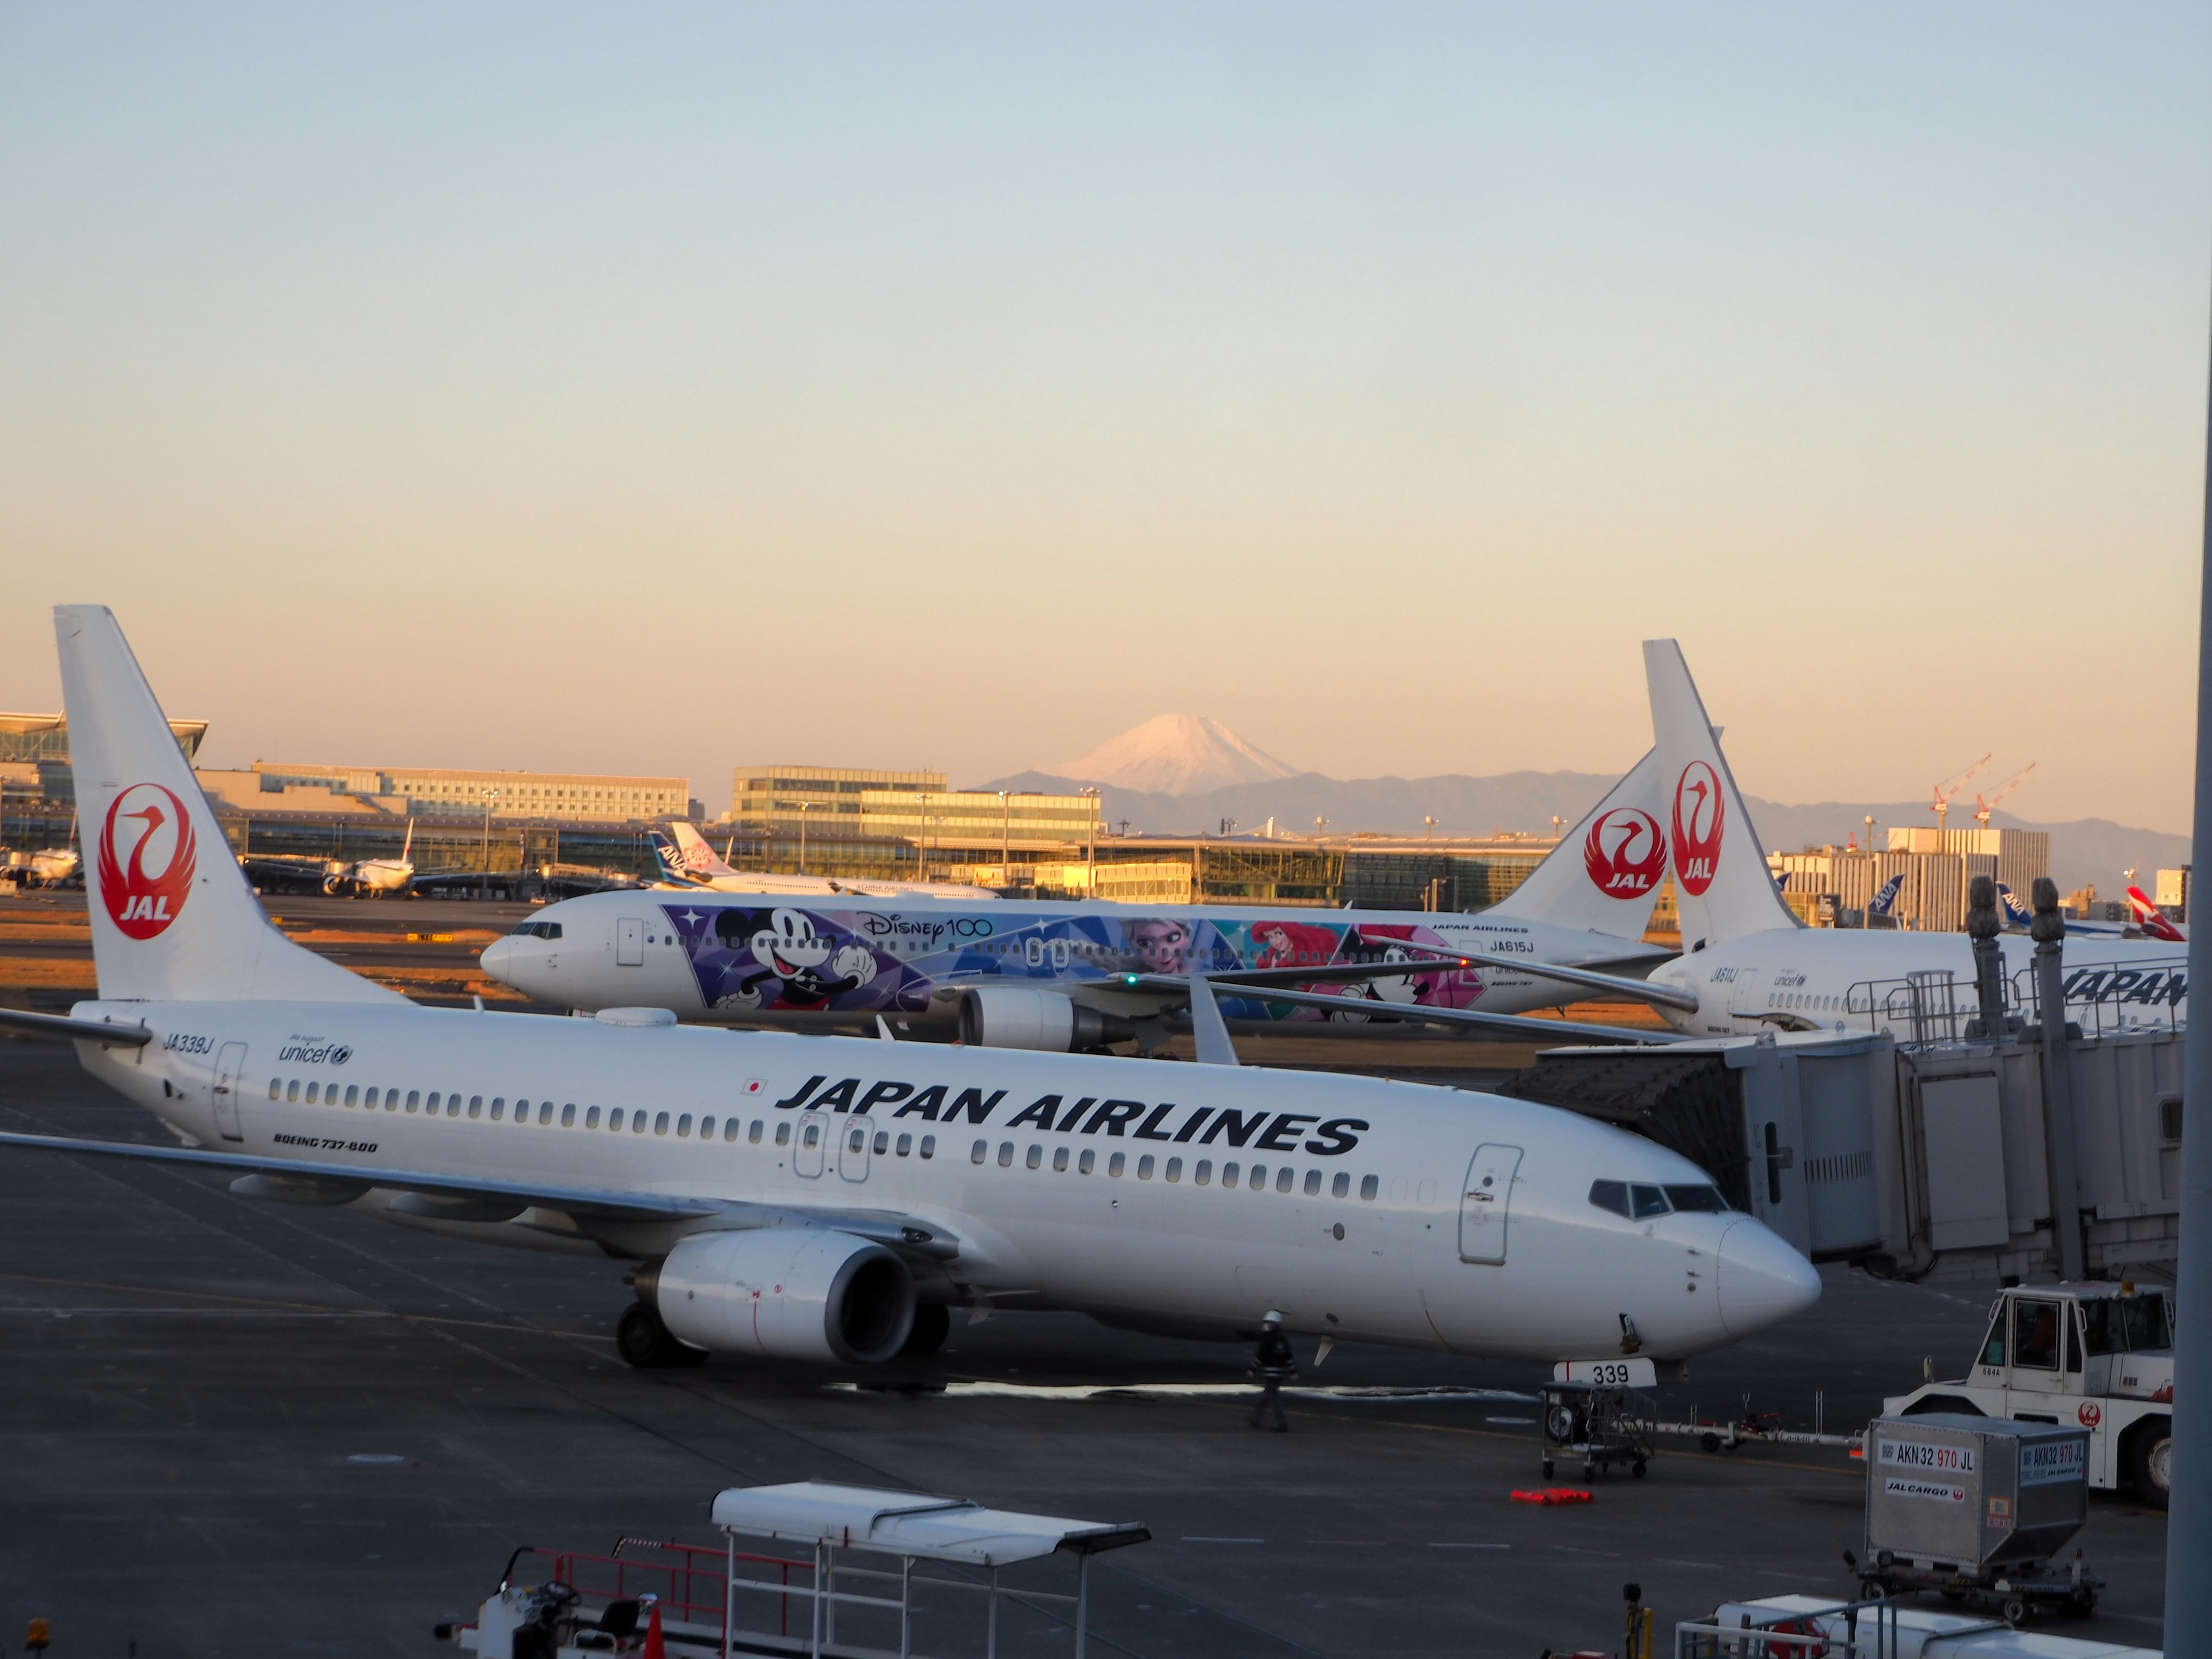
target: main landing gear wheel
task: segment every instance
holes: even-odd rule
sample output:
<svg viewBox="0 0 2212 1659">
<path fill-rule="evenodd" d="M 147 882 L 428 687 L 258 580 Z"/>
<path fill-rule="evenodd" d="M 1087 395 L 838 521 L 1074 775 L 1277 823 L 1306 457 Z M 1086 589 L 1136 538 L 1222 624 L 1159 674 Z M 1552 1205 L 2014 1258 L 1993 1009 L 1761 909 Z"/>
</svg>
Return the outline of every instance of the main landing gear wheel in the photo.
<svg viewBox="0 0 2212 1659">
<path fill-rule="evenodd" d="M 924 1357 L 936 1352 L 948 1339 L 951 1322 L 949 1310 L 944 1304 L 922 1303 L 916 1305 L 909 1334 L 900 1350 L 901 1358 Z"/>
<path fill-rule="evenodd" d="M 616 1338 L 618 1354 L 629 1364 L 638 1369 L 661 1369 L 702 1364 L 708 1356 L 705 1351 L 688 1346 L 672 1335 L 656 1311 L 641 1303 L 633 1302 L 622 1314 L 617 1322 Z"/>
<path fill-rule="evenodd" d="M 2130 1477 L 2138 1499 L 2150 1507 L 2162 1510 L 2169 1507 L 2172 1450 L 2171 1422 L 2154 1420 L 2137 1431 L 2130 1444 L 2128 1457 Z"/>
</svg>

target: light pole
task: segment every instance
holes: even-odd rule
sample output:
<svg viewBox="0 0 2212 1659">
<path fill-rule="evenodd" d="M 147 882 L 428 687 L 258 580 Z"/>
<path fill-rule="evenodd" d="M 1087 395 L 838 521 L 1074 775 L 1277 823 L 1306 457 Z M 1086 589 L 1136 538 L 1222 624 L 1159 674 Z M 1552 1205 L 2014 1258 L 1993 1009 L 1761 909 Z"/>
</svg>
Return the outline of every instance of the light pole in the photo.
<svg viewBox="0 0 2212 1659">
<path fill-rule="evenodd" d="M 1425 827 L 1425 839 L 1433 839 L 1433 831 L 1438 822 L 1433 816 L 1425 815 L 1424 820 Z"/>
<path fill-rule="evenodd" d="M 488 900 L 489 874 L 489 830 L 494 807 L 499 796 L 497 789 L 488 788 L 483 791 L 484 812 L 480 871 L 480 902 Z"/>
<path fill-rule="evenodd" d="M 801 818 L 798 872 L 802 875 L 805 874 L 806 852 L 807 816 L 813 803 L 810 802 L 802 802 L 799 808 Z"/>
<path fill-rule="evenodd" d="M 1087 847 L 1086 894 L 1094 898 L 1097 894 L 1096 858 L 1097 830 L 1099 819 L 1101 792 L 1097 787 L 1089 787 L 1079 791 L 1081 795 L 1089 799 L 1091 805 L 1086 824 Z"/>
<path fill-rule="evenodd" d="M 1002 843 L 1001 885 L 1008 888 L 1012 886 L 1010 856 L 1010 796 L 1008 791 L 1000 790 L 999 793 L 1002 805 Z"/>
</svg>

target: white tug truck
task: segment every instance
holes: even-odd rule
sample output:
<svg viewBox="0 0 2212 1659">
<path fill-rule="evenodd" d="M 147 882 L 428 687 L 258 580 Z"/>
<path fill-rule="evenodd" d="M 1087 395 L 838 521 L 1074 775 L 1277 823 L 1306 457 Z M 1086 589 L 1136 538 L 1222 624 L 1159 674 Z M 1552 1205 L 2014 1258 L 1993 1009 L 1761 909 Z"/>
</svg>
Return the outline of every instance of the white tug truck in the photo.
<svg viewBox="0 0 2212 1659">
<path fill-rule="evenodd" d="M 2172 1306 L 2164 1290 L 2124 1283 L 2081 1282 L 2004 1288 L 1993 1305 L 1981 1350 L 1967 1377 L 1925 1382 L 1916 1391 L 1885 1401 L 1885 1416 L 1954 1413 L 2078 1425 L 2089 1431 L 2089 1485 L 2107 1491 L 2130 1483 L 2140 1499 L 2161 1510 L 2167 1505 L 2171 1470 L 2171 1420 L 2174 1369 Z"/>
</svg>

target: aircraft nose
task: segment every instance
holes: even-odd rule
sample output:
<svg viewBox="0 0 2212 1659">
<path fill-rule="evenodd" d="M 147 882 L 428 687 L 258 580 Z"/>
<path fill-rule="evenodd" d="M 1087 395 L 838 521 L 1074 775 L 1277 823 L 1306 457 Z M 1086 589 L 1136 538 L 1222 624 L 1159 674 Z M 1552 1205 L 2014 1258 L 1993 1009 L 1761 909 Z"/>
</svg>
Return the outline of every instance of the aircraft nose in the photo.
<svg viewBox="0 0 2212 1659">
<path fill-rule="evenodd" d="M 514 938 L 510 935 L 495 939 L 482 951 L 479 963 L 488 976 L 502 983 L 511 983 L 508 969 L 515 948 Z"/>
<path fill-rule="evenodd" d="M 1717 1247 L 1717 1301 L 1721 1322 L 1732 1336 L 1741 1338 L 1769 1328 L 1810 1308 L 1820 1298 L 1821 1285 L 1817 1273 L 1805 1258 L 1759 1222 L 1745 1218 L 1729 1225 Z"/>
</svg>

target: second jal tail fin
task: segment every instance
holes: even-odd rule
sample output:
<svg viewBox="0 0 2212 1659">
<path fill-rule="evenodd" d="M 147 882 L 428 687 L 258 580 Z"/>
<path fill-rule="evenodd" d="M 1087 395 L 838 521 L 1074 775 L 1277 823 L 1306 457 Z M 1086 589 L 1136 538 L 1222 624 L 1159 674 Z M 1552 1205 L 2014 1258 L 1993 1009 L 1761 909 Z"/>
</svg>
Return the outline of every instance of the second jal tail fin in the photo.
<svg viewBox="0 0 2212 1659">
<path fill-rule="evenodd" d="M 1764 852 L 1678 644 L 1671 639 L 1644 642 L 1656 743 L 1668 803 L 1667 818 L 1685 953 L 1750 933 L 1803 926 L 1780 896 Z"/>
</svg>

